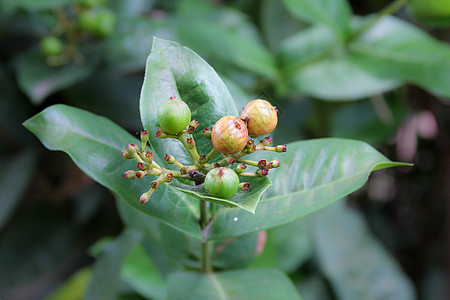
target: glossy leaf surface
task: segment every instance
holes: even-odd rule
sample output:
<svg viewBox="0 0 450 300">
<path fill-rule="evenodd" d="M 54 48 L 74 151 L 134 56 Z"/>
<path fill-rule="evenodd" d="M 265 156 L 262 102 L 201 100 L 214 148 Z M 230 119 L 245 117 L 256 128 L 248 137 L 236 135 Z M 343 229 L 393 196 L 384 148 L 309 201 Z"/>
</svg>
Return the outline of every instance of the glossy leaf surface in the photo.
<svg viewBox="0 0 450 300">
<path fill-rule="evenodd" d="M 150 134 L 150 141 L 154 154 L 161 158 L 168 152 L 183 164 L 190 164 L 190 158 L 179 141 L 171 139 L 157 139 L 154 134 L 159 126 L 157 119 L 157 108 L 163 102 L 174 96 L 186 102 L 191 109 L 192 119 L 198 120 L 200 125 L 194 136 L 199 154 L 207 154 L 212 148 L 212 143 L 203 136 L 202 129 L 206 127 L 211 129 L 217 120 L 226 115 L 237 115 L 238 113 L 231 95 L 222 81 L 213 69 L 201 58 L 191 50 L 177 43 L 156 38 L 154 38 L 152 50 L 147 60 L 146 73 L 141 93 L 140 104 L 141 119 L 144 127 Z"/>
<path fill-rule="evenodd" d="M 206 300 L 213 299 L 231 299 L 235 300 L 260 299 L 270 300 L 281 299 L 286 299 L 299 300 L 300 298 L 294 286 L 286 275 L 278 270 L 272 269 L 256 269 L 252 270 L 226 271 L 228 272 L 210 274 L 182 272 L 171 275 L 168 280 L 168 287 L 167 300 L 184 299 Z"/>
<path fill-rule="evenodd" d="M 197 222 L 198 208 L 196 200 L 164 185 L 153 194 L 150 202 L 143 206 L 139 202 L 139 198 L 142 193 L 149 189 L 151 178 L 146 178 L 139 180 L 126 180 L 123 175 L 124 170 L 136 169 L 136 161 L 122 159 L 121 152 L 128 143 L 139 143 L 136 139 L 110 120 L 82 110 L 63 105 L 56 105 L 46 109 L 42 112 L 25 122 L 24 125 L 38 137 L 46 147 L 52 150 L 61 150 L 69 154 L 74 161 L 87 175 L 119 195 L 132 206 L 149 215 L 154 217 L 179 230 L 194 237 L 200 238 L 200 230 Z"/>
<path fill-rule="evenodd" d="M 208 234 L 208 239 L 217 239 L 241 235 L 281 225 L 307 215 L 328 205 L 361 187 L 367 180 L 369 175 L 372 171 L 405 164 L 392 162 L 366 143 L 351 140 L 339 139 L 319 139 L 292 143 L 287 145 L 288 152 L 284 154 L 274 153 L 266 153 L 260 154 L 267 159 L 280 159 L 281 167 L 270 173 L 273 186 L 267 190 L 254 215 L 235 209 L 221 209 L 216 212 L 215 218 Z"/>
</svg>

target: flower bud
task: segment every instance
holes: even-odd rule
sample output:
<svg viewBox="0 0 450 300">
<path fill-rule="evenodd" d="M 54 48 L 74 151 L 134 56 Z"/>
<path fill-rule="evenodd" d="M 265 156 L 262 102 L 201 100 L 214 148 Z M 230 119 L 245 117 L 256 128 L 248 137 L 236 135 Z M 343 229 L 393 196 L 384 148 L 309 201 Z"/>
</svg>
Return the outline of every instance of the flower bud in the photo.
<svg viewBox="0 0 450 300">
<path fill-rule="evenodd" d="M 141 171 L 147 170 L 149 169 L 148 165 L 142 162 L 138 162 L 137 169 Z"/>
<path fill-rule="evenodd" d="M 194 119 L 194 121 L 193 119 L 189 125 L 188 124 L 187 131 L 188 133 L 193 134 L 198 126 L 199 126 L 199 122 L 198 121 Z"/>
<path fill-rule="evenodd" d="M 145 131 L 141 131 L 140 137 L 143 144 L 147 143 L 149 138 L 149 134 L 148 134 L 147 130 L 143 130 Z"/>
<path fill-rule="evenodd" d="M 121 156 L 126 159 L 132 159 L 134 156 L 130 154 L 126 151 L 122 151 L 122 152 Z"/>
<path fill-rule="evenodd" d="M 164 159 L 167 163 L 172 164 L 175 162 L 175 157 L 169 154 L 166 154 L 164 158 Z"/>
<path fill-rule="evenodd" d="M 264 169 L 262 168 L 266 168 L 267 164 L 266 160 L 262 159 L 258 162 L 258 167 Z"/>
<path fill-rule="evenodd" d="M 139 201 L 142 204 L 144 204 L 148 202 L 150 198 L 151 194 L 148 192 L 146 192 L 142 194 Z"/>
<path fill-rule="evenodd" d="M 140 179 L 144 177 L 146 175 L 147 175 L 145 171 L 136 171 L 135 178 Z"/>
<path fill-rule="evenodd" d="M 129 171 L 124 172 L 126 180 L 127 179 L 131 179 L 135 178 L 136 172 L 132 170 L 127 170 Z"/>
<path fill-rule="evenodd" d="M 240 174 L 244 172 L 244 171 L 247 167 L 244 163 L 240 163 L 240 164 L 236 166 L 235 172 L 238 174 Z"/>
<path fill-rule="evenodd" d="M 269 137 L 266 137 L 260 141 L 261 144 L 265 146 L 269 146 L 273 141 L 271 137 L 267 136 Z"/>
<path fill-rule="evenodd" d="M 285 145 L 279 145 L 275 148 L 276 152 L 287 152 L 287 146 Z"/>
<path fill-rule="evenodd" d="M 189 172 L 189 168 L 185 166 L 181 168 L 180 167 L 180 171 L 181 175 L 187 175 Z"/>
<path fill-rule="evenodd" d="M 280 161 L 278 160 L 273 160 L 269 162 L 269 164 L 270 168 L 278 168 L 280 165 Z"/>
<path fill-rule="evenodd" d="M 246 182 L 243 182 L 239 184 L 239 189 L 242 191 L 250 191 L 251 189 L 250 183 Z"/>
<path fill-rule="evenodd" d="M 191 149 L 193 149 L 195 146 L 195 142 L 193 138 L 188 138 L 186 142 L 187 142 L 187 146 Z"/>
<path fill-rule="evenodd" d="M 209 139 L 211 139 L 211 130 L 209 128 L 205 128 L 203 131 L 204 136 Z"/>
<path fill-rule="evenodd" d="M 258 169 L 256 172 L 257 175 L 261 177 L 267 176 L 269 172 L 268 169 Z"/>
<path fill-rule="evenodd" d="M 137 145 L 135 144 L 128 144 L 127 148 L 126 146 L 125 148 L 128 154 L 132 156 L 136 153 L 137 149 Z"/>
<path fill-rule="evenodd" d="M 164 181 L 167 182 L 171 182 L 173 179 L 173 174 L 171 173 L 168 173 L 164 174 Z"/>
</svg>

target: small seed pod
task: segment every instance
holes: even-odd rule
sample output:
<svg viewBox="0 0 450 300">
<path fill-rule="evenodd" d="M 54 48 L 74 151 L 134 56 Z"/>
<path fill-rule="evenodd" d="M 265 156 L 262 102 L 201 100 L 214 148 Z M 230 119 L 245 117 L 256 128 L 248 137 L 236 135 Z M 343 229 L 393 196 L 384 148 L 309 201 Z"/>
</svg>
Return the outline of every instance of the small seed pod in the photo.
<svg viewBox="0 0 450 300">
<path fill-rule="evenodd" d="M 137 145 L 135 144 L 128 144 L 127 148 L 126 146 L 125 148 L 127 153 L 132 156 L 136 153 L 137 149 Z"/>
<path fill-rule="evenodd" d="M 259 168 L 266 168 L 267 164 L 267 161 L 263 159 L 261 159 L 258 163 Z"/>
<path fill-rule="evenodd" d="M 175 162 L 175 157 L 169 154 L 166 154 L 164 158 L 164 159 L 167 163 L 172 164 Z"/>
<path fill-rule="evenodd" d="M 144 204 L 148 202 L 150 198 L 150 196 L 151 196 L 149 192 L 146 192 L 142 194 L 139 201 L 141 203 L 139 204 Z"/>
<path fill-rule="evenodd" d="M 246 182 L 243 182 L 239 184 L 239 189 L 242 191 L 250 191 L 251 189 L 250 183 Z"/>
<path fill-rule="evenodd" d="M 196 170 L 189 170 L 189 171 L 188 173 L 191 178 L 195 178 L 199 176 L 199 172 Z"/>
<path fill-rule="evenodd" d="M 216 162 L 212 164 L 213 168 L 219 168 L 222 166 L 218 163 Z"/>
<path fill-rule="evenodd" d="M 144 171 L 149 169 L 148 165 L 142 162 L 138 162 L 137 169 L 141 171 Z"/>
<path fill-rule="evenodd" d="M 152 189 L 156 189 L 159 188 L 160 184 L 158 180 L 155 180 L 151 182 L 151 187 Z"/>
<path fill-rule="evenodd" d="M 122 152 L 121 156 L 126 159 L 130 159 L 134 158 L 134 156 L 130 154 L 126 151 L 122 151 Z"/>
<path fill-rule="evenodd" d="M 206 176 L 204 184 L 207 191 L 210 195 L 221 198 L 227 199 L 235 195 L 239 187 L 239 179 L 236 173 L 232 170 L 228 168 L 222 167 L 211 170 Z"/>
<path fill-rule="evenodd" d="M 236 173 L 239 174 L 243 173 L 244 171 L 247 167 L 244 163 L 240 163 L 239 166 L 238 164 L 235 170 Z"/>
<path fill-rule="evenodd" d="M 157 112 L 157 120 L 162 129 L 168 133 L 173 134 L 177 134 L 184 129 L 190 124 L 191 118 L 191 112 L 187 104 L 181 100 L 180 100 L 175 97 L 171 97 L 160 105 Z"/>
<path fill-rule="evenodd" d="M 267 176 L 269 172 L 269 170 L 267 169 L 258 169 L 256 172 L 257 175 L 261 177 Z"/>
<path fill-rule="evenodd" d="M 180 168 L 180 174 L 183 175 L 187 175 L 189 172 L 189 168 L 185 166 L 185 167 Z"/>
<path fill-rule="evenodd" d="M 145 171 L 136 171 L 135 178 L 139 179 L 143 178 L 146 174 Z"/>
<path fill-rule="evenodd" d="M 244 148 L 247 143 L 248 137 L 248 132 L 247 128 L 243 122 L 238 118 L 234 116 L 226 116 L 218 120 L 214 126 L 212 131 L 211 138 L 214 148 L 219 152 L 225 154 L 232 154 L 236 153 L 240 151 Z"/>
<path fill-rule="evenodd" d="M 188 138 L 186 142 L 187 142 L 187 146 L 191 149 L 193 149 L 195 146 L 195 142 L 193 138 Z"/>
<path fill-rule="evenodd" d="M 129 171 L 124 172 L 126 180 L 127 179 L 131 179 L 135 178 L 136 174 L 136 172 L 132 170 L 127 170 Z"/>
<path fill-rule="evenodd" d="M 191 134 L 193 134 L 198 126 L 199 126 L 199 122 L 195 119 L 191 121 L 187 128 L 187 132 Z"/>
<path fill-rule="evenodd" d="M 231 156 L 227 156 L 229 157 L 226 157 L 226 160 L 228 164 L 233 165 L 236 161 L 237 160 L 233 157 Z"/>
<path fill-rule="evenodd" d="M 273 141 L 271 137 L 266 137 L 259 142 L 264 146 L 270 146 L 268 145 L 272 144 Z"/>
<path fill-rule="evenodd" d="M 147 131 L 148 130 L 144 130 L 143 132 L 142 130 L 140 135 L 142 143 L 147 143 L 148 141 L 149 135 Z"/>
<path fill-rule="evenodd" d="M 211 139 L 211 130 L 209 128 L 205 128 L 203 131 L 204 136 L 209 139 Z"/>
<path fill-rule="evenodd" d="M 200 155 L 198 159 L 199 163 L 203 163 L 206 162 L 206 155 Z"/>
<path fill-rule="evenodd" d="M 248 132 L 251 137 L 261 136 L 270 133 L 276 126 L 278 121 L 277 112 L 276 110 L 268 101 L 260 99 L 256 99 L 251 101 L 242 109 L 240 117 L 242 119 L 248 120 L 247 123 Z"/>
<path fill-rule="evenodd" d="M 171 182 L 173 179 L 173 175 L 172 173 L 168 173 L 164 175 L 164 181 L 167 182 Z"/>
<path fill-rule="evenodd" d="M 287 152 L 287 146 L 285 145 L 279 145 L 275 148 L 276 152 Z"/>
<path fill-rule="evenodd" d="M 149 151 L 147 151 L 143 158 L 143 160 L 147 162 L 150 166 L 153 161 L 153 153 Z"/>
</svg>

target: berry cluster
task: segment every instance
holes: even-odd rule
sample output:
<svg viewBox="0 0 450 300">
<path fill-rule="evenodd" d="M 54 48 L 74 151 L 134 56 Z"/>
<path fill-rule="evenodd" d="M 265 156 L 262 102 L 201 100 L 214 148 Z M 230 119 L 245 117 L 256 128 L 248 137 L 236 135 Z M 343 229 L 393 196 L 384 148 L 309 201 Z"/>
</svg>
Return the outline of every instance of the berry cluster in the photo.
<svg viewBox="0 0 450 300">
<path fill-rule="evenodd" d="M 72 60 L 79 63 L 83 61 L 83 57 L 78 50 L 78 45 L 84 43 L 85 39 L 94 38 L 103 38 L 109 36 L 114 30 L 116 23 L 116 16 L 110 9 L 105 6 L 107 0 L 80 0 L 79 2 L 65 8 L 55 11 L 57 18 L 57 23 L 50 34 L 42 38 L 40 42 L 40 50 L 46 56 L 48 65 L 56 66 L 65 64 Z"/>
<path fill-rule="evenodd" d="M 212 196 L 227 199 L 235 195 L 238 190 L 249 191 L 251 187 L 249 182 L 240 182 L 239 177 L 263 177 L 268 175 L 270 169 L 280 167 L 280 160 L 274 160 L 268 161 L 264 159 L 257 161 L 242 158 L 243 156 L 262 150 L 277 152 L 286 152 L 286 145 L 270 146 L 273 140 L 269 137 L 265 137 L 257 144 L 250 138 L 268 134 L 277 126 L 277 110 L 268 101 L 260 99 L 252 100 L 242 109 L 240 118 L 233 116 L 224 116 L 215 123 L 212 130 L 206 127 L 203 131 L 204 136 L 212 141 L 213 149 L 207 154 L 199 155 L 192 135 L 200 124 L 197 120 L 191 120 L 191 111 L 186 103 L 172 96 L 166 101 L 162 103 L 157 112 L 157 120 L 160 126 L 155 134 L 157 138 L 171 138 L 179 140 L 188 152 L 193 164 L 188 166 L 181 163 L 172 155 L 166 154 L 164 160 L 169 164 L 176 166 L 179 170 L 172 170 L 162 167 L 153 160 L 153 154 L 145 149 L 148 141 L 148 132 L 145 130 L 141 132 L 142 145 L 140 147 L 135 144 L 128 145 L 122 153 L 122 157 L 129 159 L 135 159 L 139 162 L 137 166 L 138 171 L 131 170 L 125 171 L 125 179 L 139 179 L 149 175 L 159 176 L 151 184 L 151 188 L 139 198 L 142 204 L 147 202 L 154 191 L 163 183 L 172 181 L 174 177 L 192 180 L 198 184 L 203 184 L 207 192 Z M 218 154 L 222 155 L 222 160 L 213 163 L 209 162 Z M 253 172 L 247 171 L 247 166 L 252 166 L 258 169 Z M 230 167 L 236 164 L 234 170 Z"/>
</svg>

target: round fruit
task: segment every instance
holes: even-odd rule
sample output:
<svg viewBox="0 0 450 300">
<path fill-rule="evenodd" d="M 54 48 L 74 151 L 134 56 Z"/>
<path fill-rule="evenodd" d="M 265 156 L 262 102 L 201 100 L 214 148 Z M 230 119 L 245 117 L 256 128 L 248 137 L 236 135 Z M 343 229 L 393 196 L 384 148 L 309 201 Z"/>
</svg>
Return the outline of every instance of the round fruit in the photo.
<svg viewBox="0 0 450 300">
<path fill-rule="evenodd" d="M 83 11 L 79 14 L 79 21 L 82 29 L 87 30 L 85 31 L 91 32 L 100 36 L 106 36 L 110 35 L 113 31 L 116 23 L 116 18 L 113 12 L 107 8 L 101 7 L 97 7 L 92 9 Z"/>
<path fill-rule="evenodd" d="M 409 3 L 409 9 L 411 13 L 415 19 L 424 24 L 432 26 L 446 26 L 450 25 L 450 0 L 411 0 Z"/>
<path fill-rule="evenodd" d="M 242 120 L 247 120 L 247 124 L 248 132 L 251 137 L 255 137 L 267 134 L 271 132 L 276 127 L 278 119 L 277 116 L 277 111 L 268 101 L 260 99 L 256 99 L 249 102 L 242 110 L 240 116 Z"/>
<path fill-rule="evenodd" d="M 58 55 L 62 53 L 64 48 L 63 44 L 58 38 L 51 36 L 47 36 L 42 39 L 40 43 L 40 47 L 43 54 L 47 56 L 51 56 Z"/>
<path fill-rule="evenodd" d="M 171 97 L 160 105 L 157 112 L 157 120 L 161 128 L 168 133 L 173 134 L 177 134 L 188 126 L 191 120 L 191 112 L 187 104 L 181 100 L 180 100 L 175 97 Z"/>
<path fill-rule="evenodd" d="M 211 140 L 215 149 L 219 152 L 225 154 L 233 154 L 238 152 L 246 146 L 248 138 L 248 131 L 246 126 L 244 122 L 240 119 L 234 116 L 226 116 L 218 120 L 214 126 L 211 135 Z"/>
<path fill-rule="evenodd" d="M 227 199 L 235 195 L 238 190 L 239 186 L 239 179 L 237 174 L 232 170 L 228 168 L 224 167 L 220 167 L 212 170 L 206 175 L 204 184 L 207 191 L 210 195 L 221 198 Z"/>
</svg>

